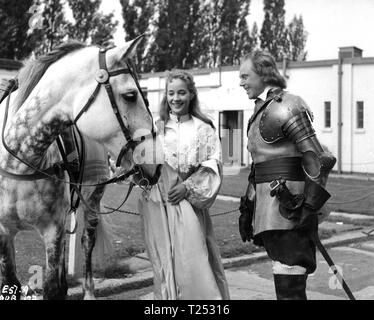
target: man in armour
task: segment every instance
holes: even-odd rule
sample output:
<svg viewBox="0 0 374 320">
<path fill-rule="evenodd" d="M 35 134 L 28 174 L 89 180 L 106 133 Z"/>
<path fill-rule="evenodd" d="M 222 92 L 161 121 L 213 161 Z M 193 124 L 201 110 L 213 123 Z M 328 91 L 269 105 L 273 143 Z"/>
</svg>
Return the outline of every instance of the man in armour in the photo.
<svg viewBox="0 0 374 320">
<path fill-rule="evenodd" d="M 240 69 L 240 85 L 246 92 L 249 99 L 255 100 L 254 112 L 248 123 L 248 148 L 253 161 L 246 194 L 242 198 L 240 209 L 239 230 L 243 241 L 252 241 L 257 245 L 263 246 L 272 262 L 276 296 L 278 300 L 288 299 L 306 300 L 306 283 L 308 275 L 316 270 L 316 248 L 313 238 L 318 231 L 318 219 L 324 210 L 323 206 L 331 195 L 325 190 L 328 175 L 337 160 L 323 149 L 312 126 L 312 115 L 306 103 L 299 97 L 285 91 L 286 82 L 279 72 L 273 57 L 265 51 L 257 50 L 242 58 Z"/>
</svg>

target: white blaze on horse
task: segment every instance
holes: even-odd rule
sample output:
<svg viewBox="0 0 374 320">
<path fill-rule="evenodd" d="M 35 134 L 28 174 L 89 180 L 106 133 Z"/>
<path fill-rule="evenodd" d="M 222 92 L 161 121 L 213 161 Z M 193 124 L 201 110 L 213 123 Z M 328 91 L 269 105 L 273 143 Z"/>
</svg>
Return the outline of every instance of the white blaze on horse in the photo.
<svg viewBox="0 0 374 320">
<path fill-rule="evenodd" d="M 109 153 L 112 159 L 118 159 L 117 163 L 126 173 L 135 167 L 132 154 L 133 149 L 140 144 L 136 131 L 149 132 L 140 143 L 154 145 L 153 120 L 138 83 L 129 63 L 140 37 L 120 47 L 99 53 L 99 48 L 74 42 L 65 44 L 43 57 L 28 62 L 18 75 L 19 89 L 1 103 L 0 110 L 1 129 L 6 124 L 2 131 L 4 141 L 0 141 L 0 267 L 2 278 L 2 285 L 20 286 L 16 273 L 14 239 L 18 231 L 34 228 L 38 231 L 44 241 L 46 253 L 46 270 L 43 279 L 43 295 L 45 299 L 65 299 L 67 292 L 64 257 L 65 247 L 65 223 L 70 207 L 69 178 L 66 172 L 54 174 L 54 164 L 61 162 L 62 158 L 55 139 L 73 123 L 83 135 L 100 143 Z M 86 298 L 93 298 L 93 286 L 91 264 L 91 255 L 95 240 L 95 230 L 97 222 L 94 210 L 100 211 L 100 201 L 105 188 L 101 185 L 96 187 L 92 186 L 82 186 L 82 193 L 91 209 L 84 207 L 85 217 L 91 214 L 91 219 L 86 220 L 82 239 L 86 260 L 86 280 L 83 286 Z M 156 173 L 157 164 L 149 163 L 138 166 L 146 176 L 153 177 Z"/>
</svg>

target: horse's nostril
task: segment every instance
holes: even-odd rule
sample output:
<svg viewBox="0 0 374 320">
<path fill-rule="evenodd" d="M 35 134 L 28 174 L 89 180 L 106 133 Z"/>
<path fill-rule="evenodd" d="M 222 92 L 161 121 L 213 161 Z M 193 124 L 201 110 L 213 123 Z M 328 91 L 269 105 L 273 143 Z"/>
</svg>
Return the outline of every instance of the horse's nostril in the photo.
<svg viewBox="0 0 374 320">
<path fill-rule="evenodd" d="M 137 91 L 132 91 L 130 92 L 129 92 L 122 94 L 122 96 L 126 101 L 131 102 L 135 102 L 137 99 L 137 95 L 138 95 Z"/>
</svg>

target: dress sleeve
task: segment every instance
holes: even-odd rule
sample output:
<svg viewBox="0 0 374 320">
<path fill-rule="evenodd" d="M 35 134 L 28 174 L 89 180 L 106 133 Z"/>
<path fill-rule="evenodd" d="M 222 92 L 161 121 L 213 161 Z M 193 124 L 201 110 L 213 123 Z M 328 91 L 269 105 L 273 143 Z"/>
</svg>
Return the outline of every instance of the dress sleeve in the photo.
<svg viewBox="0 0 374 320">
<path fill-rule="evenodd" d="M 221 147 L 219 139 L 214 130 L 212 129 L 202 135 L 204 138 L 203 144 L 200 140 L 200 150 L 204 150 L 200 158 L 202 160 L 200 163 L 200 167 L 183 182 L 187 189 L 187 195 L 186 200 L 190 202 L 194 206 L 201 209 L 207 209 L 213 204 L 221 186 L 222 178 Z"/>
</svg>

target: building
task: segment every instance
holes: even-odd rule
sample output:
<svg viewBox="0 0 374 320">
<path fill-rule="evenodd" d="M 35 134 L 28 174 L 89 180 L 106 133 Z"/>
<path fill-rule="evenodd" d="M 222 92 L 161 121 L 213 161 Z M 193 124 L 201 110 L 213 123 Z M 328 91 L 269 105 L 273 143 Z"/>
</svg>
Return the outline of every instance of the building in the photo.
<svg viewBox="0 0 374 320">
<path fill-rule="evenodd" d="M 282 74 L 287 78 L 289 91 L 302 97 L 310 107 L 314 116 L 314 126 L 321 141 L 338 159 L 334 170 L 347 173 L 374 173 L 374 140 L 374 123 L 370 123 L 374 117 L 374 91 L 371 87 L 371 78 L 374 74 L 374 58 L 363 58 L 361 49 L 353 47 L 340 47 L 337 59 L 317 61 L 291 62 L 284 61 L 279 67 Z M 194 76 L 203 110 L 212 117 L 221 137 L 223 153 L 223 161 L 227 164 L 246 165 L 250 164 L 251 160 L 246 148 L 247 141 L 246 130 L 248 120 L 253 112 L 254 103 L 248 100 L 246 93 L 239 85 L 239 67 L 223 67 L 223 68 L 191 70 Z M 142 74 L 141 85 L 147 93 L 152 112 L 155 116 L 165 88 L 165 73 L 160 73 Z"/>
<path fill-rule="evenodd" d="M 374 74 L 374 57 L 366 58 L 362 56 L 362 50 L 354 46 L 339 48 L 337 59 L 316 61 L 294 62 L 285 62 L 278 65 L 282 74 L 287 78 L 289 91 L 302 97 L 310 107 L 314 116 L 314 126 L 321 141 L 339 159 L 334 170 L 347 173 L 374 173 L 374 145 L 370 142 L 374 141 L 374 123 L 370 123 L 374 117 L 374 91 L 371 87 L 371 78 Z M 239 67 L 223 67 L 223 68 L 190 70 L 194 75 L 202 107 L 213 119 L 221 138 L 224 164 L 245 165 L 250 164 L 251 160 L 246 148 L 247 141 L 246 130 L 248 120 L 253 112 L 254 103 L 248 100 L 246 93 L 239 85 Z M 156 116 L 159 104 L 162 99 L 165 86 L 165 73 L 160 73 L 142 74 L 140 82 L 148 97 L 152 113 Z M 20 62 L 0 58 L 0 79 L 14 77 L 21 66 Z"/>
<path fill-rule="evenodd" d="M 17 74 L 19 69 L 21 68 L 22 64 L 21 62 L 7 59 L 0 59 L 0 80 L 3 79 L 7 79 L 14 78 Z"/>
</svg>

